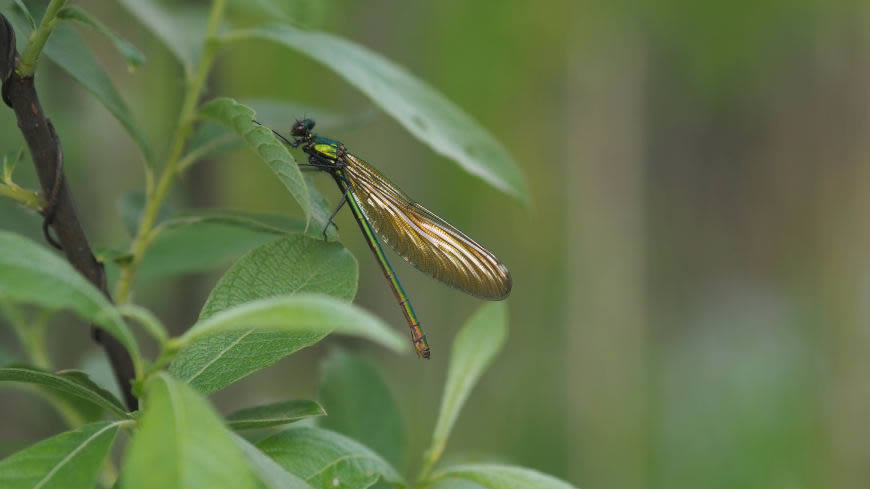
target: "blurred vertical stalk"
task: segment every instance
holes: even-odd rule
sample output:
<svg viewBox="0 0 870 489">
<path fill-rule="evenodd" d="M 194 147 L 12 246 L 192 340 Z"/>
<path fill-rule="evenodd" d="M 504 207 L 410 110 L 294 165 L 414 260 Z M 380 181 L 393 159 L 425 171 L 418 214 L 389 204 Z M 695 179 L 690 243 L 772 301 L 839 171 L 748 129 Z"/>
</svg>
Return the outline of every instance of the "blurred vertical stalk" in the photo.
<svg viewBox="0 0 870 489">
<path fill-rule="evenodd" d="M 572 439 L 578 441 L 571 458 L 579 462 L 567 479 L 581 481 L 581 487 L 632 489 L 645 486 L 646 446 L 646 326 L 644 198 L 644 141 L 646 54 L 640 36 L 623 25 L 616 29 L 568 45 L 584 47 L 584 53 L 572 53 L 571 93 L 566 96 L 565 131 L 560 140 L 567 142 L 564 152 L 576 162 L 568 165 L 567 184 L 571 212 L 566 227 L 572 280 L 568 316 L 574 320 L 569 329 L 569 353 L 576 375 L 568 377 L 569 407 L 578 420 Z"/>
<path fill-rule="evenodd" d="M 136 272 L 152 239 L 152 232 L 159 210 L 178 174 L 178 164 L 192 132 L 198 102 L 214 60 L 220 47 L 220 41 L 217 36 L 226 6 L 226 0 L 213 0 L 206 32 L 205 44 L 202 57 L 192 79 L 188 80 L 176 130 L 166 163 L 156 188 L 149 188 L 145 207 L 140 225 L 131 247 L 131 260 L 122 266 L 116 292 L 116 300 L 120 305 L 129 302 L 131 290 Z"/>
</svg>

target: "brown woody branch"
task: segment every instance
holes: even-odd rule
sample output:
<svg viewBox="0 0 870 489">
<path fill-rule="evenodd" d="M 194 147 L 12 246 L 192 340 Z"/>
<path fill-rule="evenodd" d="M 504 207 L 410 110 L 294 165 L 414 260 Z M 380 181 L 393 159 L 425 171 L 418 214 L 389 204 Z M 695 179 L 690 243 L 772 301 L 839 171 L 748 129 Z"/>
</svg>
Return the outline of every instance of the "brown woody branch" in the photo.
<svg viewBox="0 0 870 489">
<path fill-rule="evenodd" d="M 52 244 L 61 248 L 72 265 L 111 300 L 107 289 L 104 268 L 94 257 L 74 206 L 63 172 L 63 156 L 60 141 L 49 119 L 45 116 L 35 89 L 33 77 L 22 77 L 16 73 L 15 66 L 17 58 L 15 34 L 6 17 L 0 14 L 0 77 L 3 101 L 14 110 L 19 127 L 26 140 L 44 194 L 48 203 L 43 212 L 45 218 L 44 231 L 47 238 Z M 122 388 L 127 408 L 136 410 L 138 403 L 131 390 L 131 381 L 135 376 L 132 359 L 127 351 L 118 340 L 93 327 L 94 339 L 102 345 L 108 356 L 116 378 Z M 57 241 L 49 235 L 48 224 L 54 231 Z"/>
</svg>

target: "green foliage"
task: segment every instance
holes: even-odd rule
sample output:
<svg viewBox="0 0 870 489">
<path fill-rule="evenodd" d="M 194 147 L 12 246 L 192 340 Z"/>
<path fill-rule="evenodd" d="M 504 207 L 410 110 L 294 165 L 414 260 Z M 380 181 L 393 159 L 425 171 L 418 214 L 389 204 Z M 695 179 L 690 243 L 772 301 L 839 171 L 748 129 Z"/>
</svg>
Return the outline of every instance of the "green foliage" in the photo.
<svg viewBox="0 0 870 489">
<path fill-rule="evenodd" d="M 256 429 L 272 427 L 290 423 L 303 419 L 315 416 L 322 416 L 326 414 L 322 407 L 314 401 L 298 400 L 294 401 L 286 401 L 242 409 L 226 416 L 228 426 L 236 430 L 247 429 Z"/>
<path fill-rule="evenodd" d="M 150 165 L 153 159 L 151 147 L 139 125 L 107 74 L 89 48 L 69 25 L 59 24 L 45 45 L 44 54 L 65 71 L 77 82 L 94 96 L 122 125 L 140 148 L 146 162 Z M 20 43 L 27 41 L 28 23 L 26 19 L 30 14 L 23 14 L 20 7 L 12 9 L 7 8 L 4 12 L 18 34 L 17 39 Z M 81 9 L 76 10 L 80 12 L 85 12 Z"/>
<path fill-rule="evenodd" d="M 467 114 L 435 90 L 386 58 L 359 45 L 326 33 L 305 31 L 287 24 L 270 24 L 265 26 L 234 32 L 226 36 L 229 41 L 260 39 L 275 42 L 300 52 L 331 69 L 370 98 L 376 104 L 400 123 L 413 135 L 439 153 L 454 161 L 467 171 L 524 203 L 529 204 L 527 184 L 515 162 L 503 146 Z"/>
<path fill-rule="evenodd" d="M 0 231 L 0 302 L 49 310 L 67 309 L 116 336 L 133 357 L 136 371 L 132 392 L 140 401 L 141 413 L 130 413 L 118 398 L 82 372 L 7 365 L 0 368 L 0 381 L 39 388 L 59 411 L 72 410 L 65 420 L 75 427 L 103 410 L 121 421 L 89 424 L 38 443 L 0 461 L 0 484 L 4 487 L 94 487 L 104 464 L 104 485 L 113 484 L 114 464 L 106 459 L 119 427 L 131 431 L 117 485 L 124 488 L 366 488 L 380 482 L 404 488 L 406 479 L 396 468 L 408 459 L 401 413 L 375 363 L 362 356 L 335 350 L 325 362 L 319 396 L 326 408 L 311 400 L 284 401 L 247 407 L 222 418 L 204 397 L 335 333 L 367 339 L 400 353 L 410 350 L 407 338 L 352 302 L 358 288 L 357 260 L 339 242 L 335 226 L 326 227 L 333 208 L 301 172 L 285 144 L 268 129 L 255 123 L 253 109 L 226 97 L 199 104 L 214 59 L 225 41 L 263 38 L 300 51 L 338 72 L 421 140 L 483 180 L 525 202 L 529 199 L 525 181 L 508 153 L 492 136 L 432 88 L 381 56 L 348 41 L 330 35 L 274 24 L 220 36 L 226 0 L 215 0 L 208 15 L 197 5 L 188 8 L 152 0 L 121 0 L 126 9 L 162 42 L 182 65 L 187 82 L 178 124 L 160 176 L 155 174 L 151 151 L 125 104 L 87 46 L 63 20 L 78 20 L 108 37 L 132 68 L 145 61 L 140 52 L 86 10 L 54 1 L 37 27 L 20 1 L 11 11 L 20 40 L 32 25 L 35 38 L 48 39 L 43 51 L 111 111 L 141 147 L 149 164 L 144 190 L 125 195 L 118 210 L 132 238 L 127 250 L 104 255 L 120 272 L 116 306 L 57 254 L 23 237 Z M 570 486 L 530 470 L 503 466 L 449 466 L 429 476 L 444 450 L 452 427 L 476 382 L 500 350 L 507 332 L 506 304 L 485 305 L 462 329 L 455 341 L 439 418 L 416 487 L 564 488 Z M 269 166 L 301 208 L 303 217 L 221 209 L 176 211 L 164 202 L 177 176 L 206 156 L 238 147 L 239 139 Z M 163 280 L 178 274 L 216 269 L 239 257 L 214 286 L 196 322 L 178 336 L 172 336 L 153 311 L 129 302 L 131 289 L 142 279 Z M 159 354 L 145 361 L 124 318 L 138 322 L 156 343 Z M 232 431 L 269 428 L 266 436 L 254 445 Z M 281 12 L 271 4 L 259 2 L 252 12 Z M 38 326 L 16 316 L 16 329 L 25 330 Z M 321 426 L 285 425 L 315 417 Z M 1 310 L 11 317 L 13 306 Z"/>
<path fill-rule="evenodd" d="M 395 466 L 401 465 L 404 448 L 404 433 L 401 417 L 398 408 L 388 387 L 374 364 L 364 357 L 347 353 L 341 350 L 335 350 L 328 357 L 323 368 L 323 375 L 318 396 L 329 414 L 320 420 L 320 426 L 340 433 L 361 442 L 382 456 Z"/>
<path fill-rule="evenodd" d="M 203 307 L 200 318 L 205 320 L 218 312 L 234 306 L 262 298 L 291 295 L 302 292 L 327 294 L 345 300 L 351 300 L 356 293 L 357 279 L 357 262 L 342 245 L 334 243 L 327 244 L 300 236 L 289 236 L 266 244 L 252 250 L 232 267 L 217 284 Z M 295 333 L 250 330 L 220 334 L 193 344 L 182 350 L 170 367 L 170 372 L 206 393 L 214 392 L 253 372 L 273 364 L 284 357 L 323 338 L 323 332 L 293 332 Z"/>
<path fill-rule="evenodd" d="M 121 422 L 99 422 L 84 426 L 76 430 L 63 433 L 35 444 L 0 461 L 0 486 L 6 489 L 58 488 L 85 488 L 94 486 L 105 459 L 111 447 Z"/>
<path fill-rule="evenodd" d="M 258 156 L 269 166 L 302 208 L 307 224 L 311 214 L 311 204 L 307 186 L 293 156 L 289 152 L 286 146 L 268 129 L 254 122 L 255 114 L 253 110 L 229 98 L 219 98 L 208 103 L 200 108 L 199 116 L 217 121 L 233 129 Z"/>
<path fill-rule="evenodd" d="M 129 69 L 133 70 L 144 64 L 145 60 L 144 54 L 129 42 L 122 38 L 86 10 L 76 6 L 66 6 L 58 12 L 58 18 L 66 20 L 74 20 L 89 26 L 109 39 L 124 58 L 127 63 Z"/>
<path fill-rule="evenodd" d="M 149 488 L 189 488 L 230 487 L 239 489 L 254 488 L 254 480 L 243 454 L 213 408 L 191 388 L 167 374 L 161 373 L 153 377 L 147 385 L 142 399 L 145 407 L 139 422 L 139 428 L 130 442 L 125 459 L 121 481 L 124 489 Z"/>
<path fill-rule="evenodd" d="M 432 480 L 451 479 L 464 479 L 475 483 L 483 487 L 491 489 L 572 489 L 571 485 L 553 477 L 530 469 L 508 466 L 488 464 L 478 464 L 474 465 L 463 465 L 451 467 L 435 474 Z"/>
<path fill-rule="evenodd" d="M 54 390 L 72 395 L 101 407 L 118 417 L 124 418 L 128 417 L 126 410 L 119 400 L 111 393 L 94 383 L 84 372 L 72 370 L 62 371 L 56 374 L 25 366 L 7 367 L 0 368 L 0 381 L 18 382 L 38 384 Z"/>
<path fill-rule="evenodd" d="M 137 363 L 140 356 L 136 341 L 123 321 L 103 294 L 65 261 L 42 246 L 26 238 L 0 230 L 0 297 L 16 302 L 34 304 L 47 309 L 69 309 L 88 321 L 92 321 L 120 340 L 130 352 Z"/>
<path fill-rule="evenodd" d="M 286 430 L 259 441 L 256 446 L 273 459 L 286 470 L 299 476 L 316 489 L 328 489 L 338 487 L 369 487 L 380 479 L 397 484 L 404 485 L 403 478 L 388 462 L 362 444 L 341 435 L 324 429 L 303 427 Z"/>
<path fill-rule="evenodd" d="M 432 446 L 427 454 L 425 470 L 431 469 L 431 464 L 439 458 L 444 449 L 450 432 L 460 412 L 472 389 L 502 347 L 507 335 L 507 308 L 505 302 L 495 302 L 483 306 L 463 327 L 454 339 L 452 354 L 440 410 L 433 436 Z"/>
</svg>

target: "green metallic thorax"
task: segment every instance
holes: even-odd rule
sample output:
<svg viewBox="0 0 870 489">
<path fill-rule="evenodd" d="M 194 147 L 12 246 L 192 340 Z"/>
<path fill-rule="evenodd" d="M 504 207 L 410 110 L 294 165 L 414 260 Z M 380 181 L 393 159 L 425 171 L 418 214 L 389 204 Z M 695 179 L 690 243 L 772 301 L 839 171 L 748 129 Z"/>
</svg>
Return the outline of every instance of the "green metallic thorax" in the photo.
<svg viewBox="0 0 870 489">
<path fill-rule="evenodd" d="M 313 149 L 321 155 L 329 159 L 334 160 L 337 158 L 337 148 L 343 144 L 340 142 L 312 134 L 314 141 Z"/>
</svg>

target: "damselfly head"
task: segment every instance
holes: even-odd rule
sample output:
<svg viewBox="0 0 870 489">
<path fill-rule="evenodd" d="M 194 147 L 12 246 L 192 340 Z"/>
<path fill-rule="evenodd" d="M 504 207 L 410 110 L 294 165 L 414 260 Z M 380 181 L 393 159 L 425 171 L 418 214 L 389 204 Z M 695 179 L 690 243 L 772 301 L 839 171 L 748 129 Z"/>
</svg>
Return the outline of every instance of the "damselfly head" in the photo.
<svg viewBox="0 0 870 489">
<path fill-rule="evenodd" d="M 311 119 L 305 119 L 296 121 L 291 130 L 291 135 L 298 138 L 303 137 L 307 137 L 315 125 L 315 122 Z"/>
</svg>

